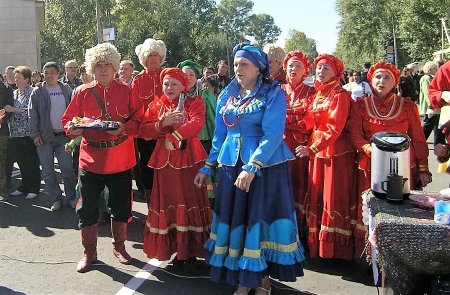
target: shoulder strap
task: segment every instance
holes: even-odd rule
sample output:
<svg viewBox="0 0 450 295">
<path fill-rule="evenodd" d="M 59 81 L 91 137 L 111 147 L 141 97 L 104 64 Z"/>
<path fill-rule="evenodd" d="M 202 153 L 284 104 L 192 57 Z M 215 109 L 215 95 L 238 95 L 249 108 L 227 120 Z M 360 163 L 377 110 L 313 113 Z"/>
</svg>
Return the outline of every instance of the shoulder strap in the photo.
<svg viewBox="0 0 450 295">
<path fill-rule="evenodd" d="M 96 87 L 93 87 L 92 90 L 92 92 L 94 96 L 95 97 L 98 104 L 102 111 L 105 115 L 106 120 L 111 121 L 111 117 L 107 111 L 105 106 L 98 94 Z"/>
</svg>

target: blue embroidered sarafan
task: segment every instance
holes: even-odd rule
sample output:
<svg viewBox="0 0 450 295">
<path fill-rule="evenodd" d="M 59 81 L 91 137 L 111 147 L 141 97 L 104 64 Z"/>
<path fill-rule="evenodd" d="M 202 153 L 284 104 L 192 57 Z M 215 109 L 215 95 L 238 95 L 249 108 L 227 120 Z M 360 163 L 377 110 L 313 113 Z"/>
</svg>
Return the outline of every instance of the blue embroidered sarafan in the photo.
<svg viewBox="0 0 450 295">
<path fill-rule="evenodd" d="M 240 96 L 240 86 L 235 79 L 220 93 L 216 114 L 216 126 L 211 151 L 207 160 L 207 166 L 201 171 L 209 176 L 208 167 L 219 165 L 235 166 L 239 158 L 245 164 L 243 169 L 260 174 L 259 169 L 288 161 L 295 158 L 283 140 L 286 112 L 286 103 L 285 94 L 276 83 L 269 84 L 263 83 L 260 77 L 255 89 L 244 97 Z"/>
<path fill-rule="evenodd" d="M 261 287 L 262 277 L 267 276 L 284 281 L 294 281 L 303 274 L 302 263 L 304 259 L 303 248 L 300 242 L 292 193 L 292 185 L 287 161 L 295 158 L 283 140 L 286 112 L 286 101 L 285 94 L 276 83 L 263 83 L 260 78 L 255 89 L 244 97 L 240 96 L 240 86 L 234 79 L 220 95 L 216 114 L 216 128 L 213 140 L 213 147 L 205 165 L 200 172 L 210 175 L 211 168 L 219 164 L 218 175 L 218 185 L 210 237 L 205 246 L 208 252 L 207 260 L 211 267 L 210 277 L 214 281 L 225 281 L 232 285 L 240 285 L 252 288 Z M 247 192 L 236 187 L 234 183 L 243 169 L 256 173 Z"/>
</svg>

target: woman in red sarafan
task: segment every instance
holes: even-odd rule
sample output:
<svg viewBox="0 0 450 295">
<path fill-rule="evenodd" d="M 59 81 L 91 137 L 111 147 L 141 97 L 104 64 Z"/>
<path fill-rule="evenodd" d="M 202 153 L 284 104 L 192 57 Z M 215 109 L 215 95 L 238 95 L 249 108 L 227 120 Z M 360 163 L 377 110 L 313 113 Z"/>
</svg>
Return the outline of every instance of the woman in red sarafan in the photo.
<svg viewBox="0 0 450 295">
<path fill-rule="evenodd" d="M 284 135 L 284 140 L 293 152 L 298 145 L 307 145 L 314 123 L 314 118 L 311 112 L 308 111 L 314 97 L 315 92 L 314 88 L 304 84 L 304 78 L 310 73 L 311 65 L 308 56 L 301 52 L 297 51 L 291 51 L 286 56 L 283 63 L 283 70 L 287 73 L 286 77 L 287 83 L 282 85 L 282 89 L 286 92 L 287 108 L 286 125 Z M 290 171 L 291 173 L 294 199 L 300 238 L 307 239 L 306 212 L 304 206 L 306 191 L 307 193 L 309 157 L 302 157 L 289 162 Z"/>
<path fill-rule="evenodd" d="M 408 135 L 411 139 L 411 178 L 410 183 L 412 189 L 426 186 L 431 180 L 431 175 L 428 169 L 428 147 L 424 136 L 416 104 L 408 97 L 400 97 L 395 92 L 400 79 L 400 73 L 392 64 L 385 62 L 378 62 L 369 69 L 367 76 L 372 88 L 373 95 L 361 98 L 352 104 L 349 120 L 346 129 L 352 142 L 358 151 L 358 214 L 355 232 L 355 255 L 359 257 L 364 252 L 367 229 L 362 222 L 362 204 L 361 193 L 371 187 L 370 168 L 371 149 L 370 140 L 375 133 L 382 131 L 400 132 Z"/>
<path fill-rule="evenodd" d="M 323 258 L 336 258 L 349 260 L 353 259 L 353 241 L 352 236 L 356 215 L 356 196 L 354 163 L 355 159 L 355 151 L 343 133 L 344 128 L 349 114 L 351 98 L 350 94 L 341 87 L 339 78 L 344 69 L 344 63 L 339 59 L 329 54 L 322 54 L 315 59 L 316 77 L 315 88 L 317 93 L 312 103 L 311 111 L 314 117 L 315 125 L 307 146 L 299 145 L 296 149 L 296 155 L 300 157 L 311 156 L 308 190 L 306 197 L 306 209 L 308 228 L 308 241 L 311 259 L 319 256 Z"/>
<path fill-rule="evenodd" d="M 211 221 L 211 212 L 205 187 L 198 188 L 194 185 L 193 180 L 199 168 L 203 166 L 206 154 L 198 138 L 200 132 L 204 125 L 205 109 L 201 96 L 187 97 L 179 104 L 180 94 L 185 93 L 188 82 L 186 75 L 179 68 L 167 68 L 162 71 L 160 78 L 163 85 L 163 95 L 154 99 L 150 104 L 141 127 L 141 136 L 146 139 L 152 138 L 157 139 L 155 151 L 150 159 L 148 166 L 155 169 L 153 187 L 144 235 L 144 251 L 149 258 L 156 258 L 160 260 L 169 260 L 172 254 L 177 253 L 177 261 L 195 261 L 195 257 L 204 257 L 203 244 L 208 240 Z"/>
</svg>

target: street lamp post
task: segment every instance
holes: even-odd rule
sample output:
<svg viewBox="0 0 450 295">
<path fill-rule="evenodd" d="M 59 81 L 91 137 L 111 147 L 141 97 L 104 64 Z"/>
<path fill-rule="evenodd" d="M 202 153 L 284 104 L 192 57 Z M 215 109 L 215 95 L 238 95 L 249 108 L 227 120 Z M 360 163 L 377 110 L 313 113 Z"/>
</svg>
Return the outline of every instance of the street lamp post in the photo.
<svg viewBox="0 0 450 295">
<path fill-rule="evenodd" d="M 96 24 L 97 38 L 98 44 L 100 44 L 102 40 L 102 35 L 100 31 L 101 31 L 100 26 L 100 20 L 98 4 L 98 0 L 95 1 L 96 7 Z"/>
</svg>

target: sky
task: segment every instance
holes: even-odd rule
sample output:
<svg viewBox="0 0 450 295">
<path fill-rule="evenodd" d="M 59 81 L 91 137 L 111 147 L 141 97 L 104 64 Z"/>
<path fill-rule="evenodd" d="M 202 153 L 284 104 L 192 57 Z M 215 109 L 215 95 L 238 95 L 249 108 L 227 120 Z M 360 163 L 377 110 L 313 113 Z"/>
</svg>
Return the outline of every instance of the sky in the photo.
<svg viewBox="0 0 450 295">
<path fill-rule="evenodd" d="M 338 31 L 337 27 L 340 20 L 339 16 L 335 9 L 336 4 L 336 0 L 253 0 L 254 4 L 252 12 L 257 14 L 264 13 L 271 15 L 274 19 L 275 23 L 282 31 L 277 42 L 278 45 L 283 46 L 285 41 L 289 36 L 288 32 L 292 29 L 304 32 L 308 38 L 313 38 L 316 42 L 318 53 L 334 53 L 337 41 Z"/>
</svg>

